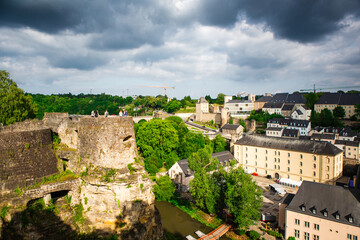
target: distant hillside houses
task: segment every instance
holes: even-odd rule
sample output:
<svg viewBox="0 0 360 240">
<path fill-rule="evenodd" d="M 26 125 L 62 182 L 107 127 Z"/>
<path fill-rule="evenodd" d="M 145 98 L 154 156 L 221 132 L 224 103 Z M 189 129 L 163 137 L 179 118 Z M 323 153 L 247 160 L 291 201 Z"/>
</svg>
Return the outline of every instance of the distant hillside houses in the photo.
<svg viewBox="0 0 360 240">
<path fill-rule="evenodd" d="M 272 96 L 264 96 L 255 101 L 255 110 L 263 109 L 261 110 L 270 114 L 279 114 L 285 117 L 289 117 L 294 119 L 303 120 L 309 120 L 311 115 L 311 110 L 306 105 L 306 100 L 301 93 L 296 93 L 290 94 L 288 93 L 279 93 Z"/>
<path fill-rule="evenodd" d="M 245 119 L 250 116 L 251 111 L 255 110 L 254 109 L 255 95 L 251 94 L 248 94 L 248 100 L 232 100 L 232 96 L 225 96 L 224 101 L 224 108 L 228 109 L 230 116 L 237 118 Z"/>
<path fill-rule="evenodd" d="M 345 118 L 349 118 L 355 115 L 355 106 L 356 104 L 360 104 L 360 94 L 350 93 L 324 93 L 320 98 L 315 104 L 314 106 L 314 110 L 319 113 L 320 112 L 324 109 L 326 108 L 332 111 L 333 110 L 338 106 L 340 106 L 344 108 L 345 112 Z"/>
</svg>

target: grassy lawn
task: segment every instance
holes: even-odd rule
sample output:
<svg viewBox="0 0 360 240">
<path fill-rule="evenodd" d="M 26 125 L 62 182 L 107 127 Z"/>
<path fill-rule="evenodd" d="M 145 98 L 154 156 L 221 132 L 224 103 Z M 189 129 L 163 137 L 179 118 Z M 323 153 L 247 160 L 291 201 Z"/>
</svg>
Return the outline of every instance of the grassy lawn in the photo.
<svg viewBox="0 0 360 240">
<path fill-rule="evenodd" d="M 196 113 L 196 107 L 188 107 L 184 108 L 181 108 L 177 111 L 174 113 Z"/>
</svg>

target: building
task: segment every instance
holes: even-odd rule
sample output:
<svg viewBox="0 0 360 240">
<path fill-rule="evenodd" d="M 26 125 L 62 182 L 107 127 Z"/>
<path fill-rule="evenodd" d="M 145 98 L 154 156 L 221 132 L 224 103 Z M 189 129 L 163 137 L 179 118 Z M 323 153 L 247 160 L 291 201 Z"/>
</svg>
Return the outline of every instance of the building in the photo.
<svg viewBox="0 0 360 240">
<path fill-rule="evenodd" d="M 194 177 L 194 172 L 189 168 L 187 159 L 182 159 L 174 164 L 169 170 L 168 173 L 169 177 L 173 180 L 177 188 L 184 192 L 188 192 L 190 188 L 190 183 L 191 181 Z M 231 160 L 234 160 L 234 156 L 228 151 L 224 151 L 220 152 L 211 154 L 213 158 L 217 158 L 220 164 L 224 165 L 222 166 L 226 166 L 229 164 Z"/>
<path fill-rule="evenodd" d="M 334 144 L 336 139 L 336 135 L 335 134 L 331 134 L 313 133 L 311 136 L 311 140 L 324 141 L 330 142 L 330 143 Z"/>
<path fill-rule="evenodd" d="M 226 102 L 225 101 L 224 108 L 228 109 L 230 116 L 237 118 L 245 119 L 250 116 L 251 111 L 254 110 L 254 102 L 249 100 L 230 100 Z"/>
<path fill-rule="evenodd" d="M 284 105 L 284 103 L 282 102 L 268 102 L 263 105 L 262 111 L 267 112 L 270 114 L 280 114 L 281 116 L 281 111 Z"/>
<path fill-rule="evenodd" d="M 272 98 L 270 102 L 276 102 L 289 103 L 293 103 L 297 106 L 299 106 L 305 104 L 306 104 L 306 100 L 303 96 L 302 94 L 298 93 L 291 93 L 293 94 L 285 93 L 276 93 Z"/>
<path fill-rule="evenodd" d="M 305 120 L 301 120 L 285 118 L 274 118 L 267 123 L 267 128 L 272 127 L 293 129 L 297 129 L 299 132 L 301 137 L 302 136 L 307 136 L 311 130 L 311 125 L 310 121 Z"/>
<path fill-rule="evenodd" d="M 300 134 L 298 129 L 296 129 L 284 128 L 282 133 L 282 137 L 289 138 L 299 138 Z"/>
<path fill-rule="evenodd" d="M 263 96 L 258 99 L 254 102 L 254 110 L 259 110 L 263 108 L 264 104 L 270 101 L 271 101 L 272 97 L 271 95 L 267 96 Z"/>
<path fill-rule="evenodd" d="M 291 236 L 297 239 L 319 240 L 324 239 L 326 240 L 331 239 L 360 240 L 360 193 L 359 189 L 339 186 L 335 186 L 308 181 L 304 181 L 297 192 L 296 196 L 286 196 L 283 203 L 279 206 L 279 227 L 285 229 L 285 239 Z"/>
<path fill-rule="evenodd" d="M 345 118 L 349 118 L 355 115 L 355 106 L 356 104 L 360 104 L 360 94 L 350 93 L 324 93 L 320 98 L 315 104 L 314 106 L 314 110 L 319 113 L 320 112 L 324 109 L 326 108 L 332 111 L 333 110 L 338 106 L 340 106 L 344 108 L 345 112 Z"/>
<path fill-rule="evenodd" d="M 290 116 L 292 119 L 305 120 L 310 120 L 311 114 L 311 109 L 309 108 L 305 105 L 300 105 L 302 106 L 299 106 L 292 112 Z"/>
<path fill-rule="evenodd" d="M 266 136 L 273 137 L 277 137 L 294 138 L 299 138 L 300 135 L 298 130 L 297 129 L 293 129 L 277 127 L 270 127 L 266 129 L 265 128 L 266 134 Z"/>
<path fill-rule="evenodd" d="M 235 142 L 235 149 L 234 156 L 247 172 L 255 172 L 261 175 L 265 176 L 269 175 L 274 178 L 278 179 L 283 178 L 299 181 L 307 180 L 331 184 L 335 184 L 336 180 L 342 176 L 343 166 L 343 157 L 342 150 L 327 142 L 324 142 L 286 138 L 278 138 L 255 135 L 247 135 Z"/>
<path fill-rule="evenodd" d="M 344 151 L 343 154 L 345 159 L 346 158 L 351 159 L 360 160 L 360 144 L 358 141 L 340 140 L 336 140 L 334 144 L 336 146 Z"/>
<path fill-rule="evenodd" d="M 284 117 L 290 117 L 293 112 L 295 109 L 295 104 L 293 103 L 288 103 L 284 104 L 281 110 L 281 115 Z"/>
<path fill-rule="evenodd" d="M 244 127 L 242 125 L 238 124 L 225 124 L 221 129 L 222 134 L 224 135 L 228 135 L 232 136 L 235 135 L 237 136 L 242 134 L 244 130 Z"/>
<path fill-rule="evenodd" d="M 205 122 L 212 121 L 216 124 L 220 125 L 221 126 L 227 123 L 229 119 L 228 113 L 227 109 L 218 106 L 214 107 L 214 106 L 209 104 L 207 100 L 203 97 L 202 97 L 197 101 L 196 106 L 196 115 L 195 117 L 196 121 Z"/>
</svg>

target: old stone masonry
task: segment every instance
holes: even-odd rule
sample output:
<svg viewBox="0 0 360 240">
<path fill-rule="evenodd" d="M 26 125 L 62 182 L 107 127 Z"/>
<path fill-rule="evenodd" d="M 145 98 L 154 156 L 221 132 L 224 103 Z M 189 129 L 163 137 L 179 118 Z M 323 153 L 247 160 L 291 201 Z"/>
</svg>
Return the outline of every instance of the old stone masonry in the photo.
<svg viewBox="0 0 360 240">
<path fill-rule="evenodd" d="M 132 117 L 123 117 L 93 118 L 85 116 L 70 116 L 64 113 L 46 113 L 43 120 L 37 120 L 27 121 L 0 128 L 0 183 L 1 237 L 8 239 L 26 238 L 37 239 L 51 238 L 60 239 L 93 234 L 97 236 L 110 236 L 115 235 L 120 239 L 162 239 L 162 228 L 159 214 L 154 205 L 155 198 L 151 190 L 153 183 L 148 177 L 143 167 L 137 159 L 137 150 Z M 43 199 L 45 204 L 45 216 L 42 211 L 38 215 L 44 218 L 50 214 L 55 215 L 48 219 L 49 224 L 45 225 L 46 219 L 36 224 L 28 220 L 36 218 L 31 212 L 35 209 L 33 204 Z"/>
</svg>

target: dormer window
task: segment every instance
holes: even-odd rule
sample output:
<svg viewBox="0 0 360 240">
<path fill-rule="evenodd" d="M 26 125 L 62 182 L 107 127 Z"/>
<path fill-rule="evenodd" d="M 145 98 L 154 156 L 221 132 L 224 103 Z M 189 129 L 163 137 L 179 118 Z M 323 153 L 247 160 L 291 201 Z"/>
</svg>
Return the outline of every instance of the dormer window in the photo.
<svg viewBox="0 0 360 240">
<path fill-rule="evenodd" d="M 327 209 L 324 209 L 323 212 L 323 216 L 326 217 L 328 216 L 328 212 Z"/>
<path fill-rule="evenodd" d="M 300 206 L 301 209 L 304 213 L 306 210 L 306 208 L 304 204 Z"/>
<path fill-rule="evenodd" d="M 351 214 L 349 214 L 348 217 L 348 221 L 351 223 L 353 223 L 353 218 Z"/>
<path fill-rule="evenodd" d="M 337 211 L 335 214 L 335 217 L 338 221 L 340 219 L 340 215 Z"/>
<path fill-rule="evenodd" d="M 313 214 L 316 214 L 316 208 L 314 206 L 311 210 Z"/>
</svg>

